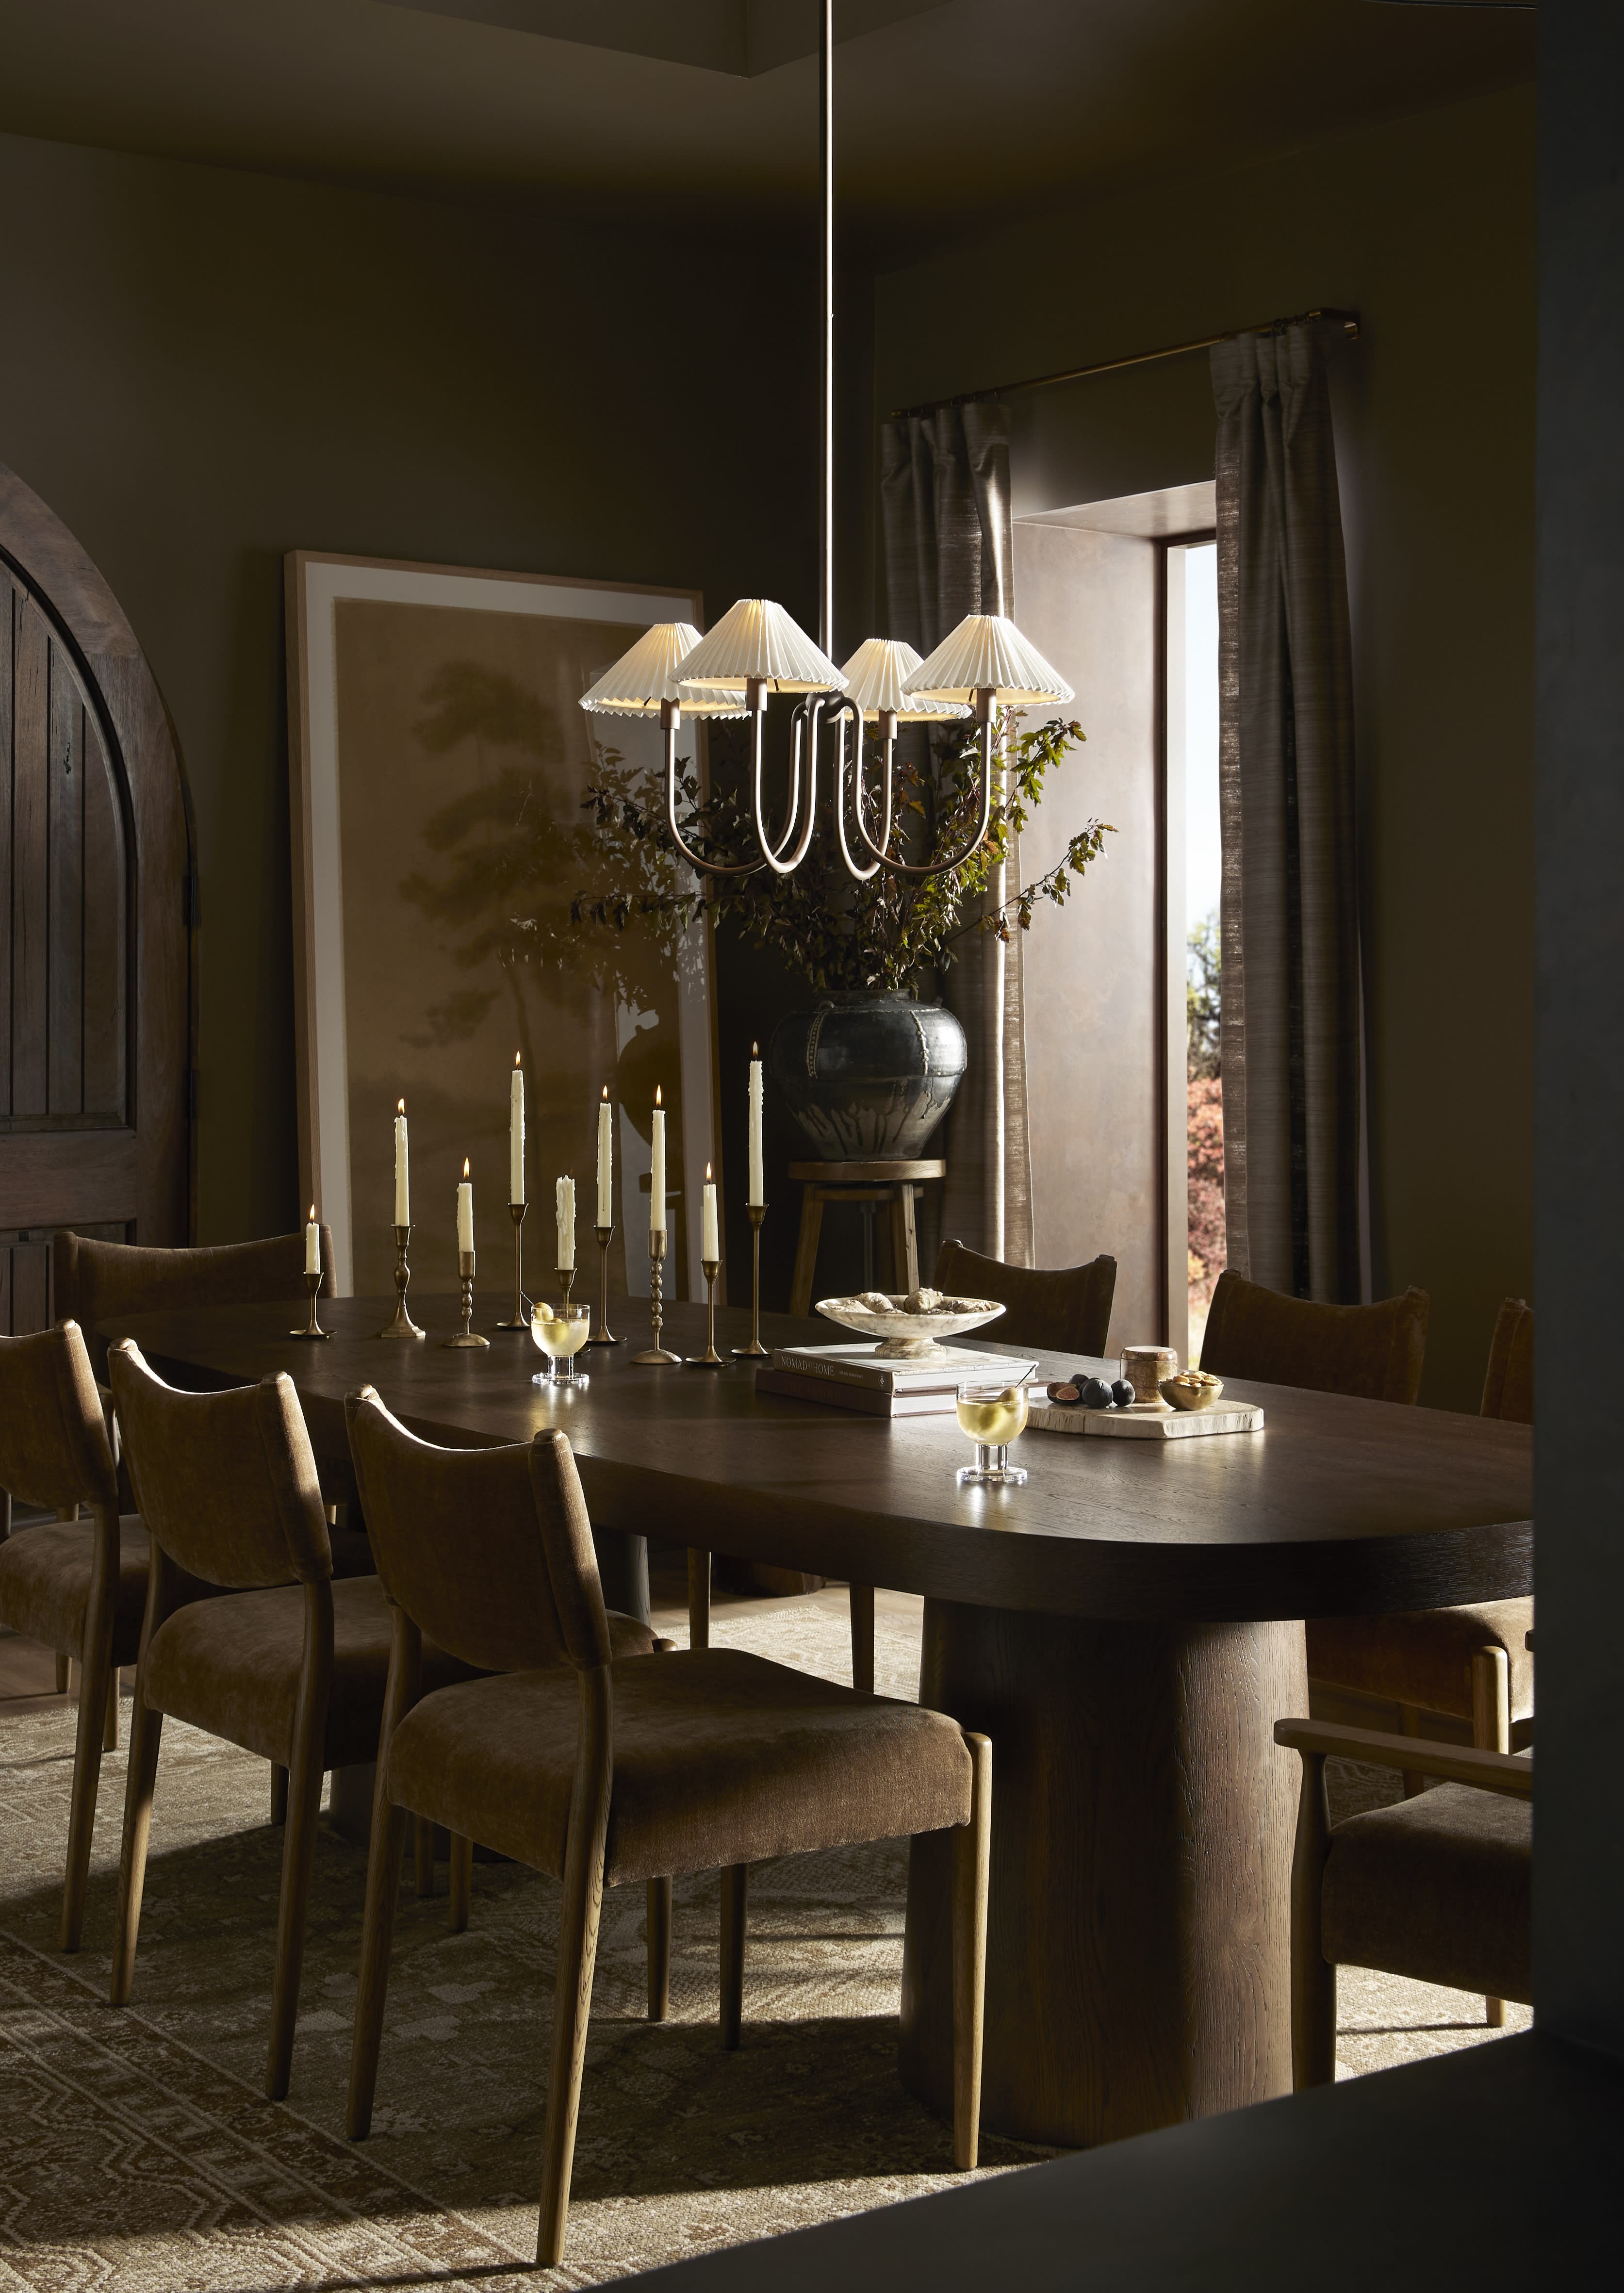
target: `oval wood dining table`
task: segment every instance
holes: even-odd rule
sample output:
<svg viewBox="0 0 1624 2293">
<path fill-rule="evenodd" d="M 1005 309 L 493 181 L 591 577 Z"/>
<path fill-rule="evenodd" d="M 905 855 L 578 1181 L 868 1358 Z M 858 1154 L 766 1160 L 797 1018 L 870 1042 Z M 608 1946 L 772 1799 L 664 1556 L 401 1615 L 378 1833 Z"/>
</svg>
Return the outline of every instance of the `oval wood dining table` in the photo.
<svg viewBox="0 0 1624 2293">
<path fill-rule="evenodd" d="M 186 1385 L 236 1383 L 285 1369 L 297 1384 L 318 1456 L 347 1464 L 342 1400 L 367 1382 L 424 1438 L 462 1446 L 521 1440 L 545 1424 L 568 1430 L 596 1522 L 925 1598 L 921 1698 L 993 1738 L 994 1808 L 983 2118 L 989 2130 L 1044 2144 L 1092 2145 L 1289 2090 L 1288 1896 L 1296 1763 L 1271 1739 L 1276 1718 L 1306 1710 L 1303 1618 L 1436 1607 L 1526 1594 L 1531 1588 L 1531 1439 L 1527 1427 L 1459 1414 L 1231 1381 L 1226 1397 L 1263 1405 L 1266 1430 L 1164 1441 L 1027 1432 L 1025 1487 L 958 1487 L 969 1448 L 950 1417 L 889 1421 L 755 1392 L 751 1368 L 638 1367 L 628 1344 L 583 1354 L 590 1389 L 572 1395 L 530 1382 L 540 1359 L 526 1338 L 494 1333 L 489 1352 L 443 1349 L 456 1322 L 450 1300 L 412 1300 L 427 1341 L 380 1341 L 394 1300 L 323 1300 L 331 1343 L 290 1341 L 288 1309 L 258 1306 L 131 1316 L 103 1334 L 134 1336 L 158 1371 Z M 900 2052 L 904 2080 L 937 2111 L 951 2115 L 951 1906 L 946 1835 L 914 1842 L 909 1874 Z M 694 1353 L 704 1343 L 702 1309 L 677 1303 L 667 1310 L 666 1344 Z M 764 1316 L 767 1343 L 830 1341 L 828 1326 Z M 744 1340 L 746 1316 L 718 1312 L 719 1343 Z M 639 1331 L 647 1305 L 619 1300 L 611 1320 Z"/>
</svg>

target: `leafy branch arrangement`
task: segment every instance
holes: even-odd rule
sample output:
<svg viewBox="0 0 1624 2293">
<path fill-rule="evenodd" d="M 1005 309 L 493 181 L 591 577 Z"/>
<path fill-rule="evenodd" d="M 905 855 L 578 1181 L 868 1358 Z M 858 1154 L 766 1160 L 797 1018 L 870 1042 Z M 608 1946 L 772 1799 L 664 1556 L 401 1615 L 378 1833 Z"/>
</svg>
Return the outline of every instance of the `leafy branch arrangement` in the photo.
<svg viewBox="0 0 1624 2293">
<path fill-rule="evenodd" d="M 991 931 L 1008 943 L 1013 929 L 1028 930 L 1039 902 L 1062 906 L 1114 829 L 1092 818 L 1071 838 L 1059 863 L 999 905 L 987 905 L 988 887 L 1043 795 L 1045 778 L 1085 736 L 1079 725 L 1059 720 L 1021 730 L 1007 717 L 1000 726 L 1003 770 L 995 787 L 988 836 L 970 859 L 941 876 L 911 879 L 881 872 L 855 883 L 845 870 L 832 827 L 820 820 L 803 865 L 787 878 L 765 869 L 743 877 L 712 877 L 691 889 L 665 822 L 662 775 L 629 766 L 614 750 L 601 753 L 597 780 L 582 801 L 592 820 L 599 888 L 577 892 L 569 910 L 571 925 L 591 933 L 621 933 L 641 920 L 674 954 L 681 936 L 702 912 L 735 926 L 747 942 L 772 950 L 818 990 L 899 989 L 952 962 L 957 943 L 971 931 Z M 891 840 L 914 864 L 936 863 L 963 843 L 979 815 L 979 748 L 974 725 L 956 725 L 922 762 L 897 758 L 893 785 L 899 831 Z M 689 847 L 720 863 L 738 863 L 756 854 L 755 831 L 730 784 L 706 798 L 685 760 L 678 772 Z"/>
</svg>

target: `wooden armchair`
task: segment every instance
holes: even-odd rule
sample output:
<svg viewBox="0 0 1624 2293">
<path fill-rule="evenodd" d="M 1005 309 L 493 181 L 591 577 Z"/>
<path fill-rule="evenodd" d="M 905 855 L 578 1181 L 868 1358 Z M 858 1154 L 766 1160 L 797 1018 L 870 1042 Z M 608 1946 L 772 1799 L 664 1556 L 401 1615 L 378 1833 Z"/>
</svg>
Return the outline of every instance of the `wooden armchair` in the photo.
<svg viewBox="0 0 1624 2293">
<path fill-rule="evenodd" d="M 538 2242 L 539 2264 L 555 2265 L 562 2257 L 603 1887 L 648 1883 L 651 2015 L 662 2006 L 670 1874 L 721 1870 L 721 2038 L 732 2048 L 741 2038 L 748 1867 L 752 1861 L 865 1840 L 952 1828 L 954 1835 L 954 2165 L 966 2169 L 977 2161 L 990 1804 L 990 1746 L 943 1714 L 861 1693 L 735 1650 L 683 1650 L 631 1662 L 617 1660 L 608 1629 L 585 1503 L 568 1439 L 548 1429 L 526 1446 L 475 1452 L 436 1448 L 415 1439 L 369 1388 L 348 1400 L 352 1450 L 392 1611 L 393 1641 L 369 1859 L 347 2129 L 358 2140 L 370 2129 L 407 1811 L 559 1876 L 563 1884 Z M 421 1660 L 427 1633 L 490 1677 L 426 1694 Z"/>
<path fill-rule="evenodd" d="M 1336 1755 L 1402 1771 L 1414 1749 L 1406 1737 L 1294 1718 L 1276 1722 L 1275 1742 L 1301 1754 L 1303 1766 L 1292 1880 L 1291 1971 L 1294 2087 L 1334 2081 L 1337 1965 L 1360 1965 L 1447 1987 L 1531 2001 L 1531 1868 L 1533 1766 L 1529 1757 L 1455 1746 L 1429 1749 L 1428 1766 L 1444 1780 L 1417 1796 L 1330 1825 L 1326 1797 L 1324 1760 Z"/>
</svg>

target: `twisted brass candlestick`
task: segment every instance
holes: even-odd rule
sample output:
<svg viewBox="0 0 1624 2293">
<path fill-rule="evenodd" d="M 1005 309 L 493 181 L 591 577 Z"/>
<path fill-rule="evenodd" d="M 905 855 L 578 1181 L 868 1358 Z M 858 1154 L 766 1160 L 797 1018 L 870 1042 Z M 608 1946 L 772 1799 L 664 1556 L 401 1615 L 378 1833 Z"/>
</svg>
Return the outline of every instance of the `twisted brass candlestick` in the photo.
<svg viewBox="0 0 1624 2293">
<path fill-rule="evenodd" d="M 612 1334 L 607 1325 L 608 1268 L 608 1250 L 616 1228 L 612 1223 L 607 1226 L 597 1226 L 595 1230 L 600 1253 L 600 1268 L 598 1325 L 587 1341 L 590 1347 L 616 1345 L 624 1341 Z"/>
<path fill-rule="evenodd" d="M 761 1343 L 759 1333 L 760 1305 L 760 1231 L 767 1207 L 764 1204 L 747 1204 L 747 1213 L 752 1230 L 752 1324 L 751 1339 L 748 1344 L 732 1349 L 735 1357 L 766 1357 L 770 1350 Z"/>
<path fill-rule="evenodd" d="M 707 1342 L 703 1352 L 686 1358 L 685 1366 L 727 1366 L 724 1357 L 715 1348 L 715 1288 L 720 1260 L 702 1260 L 702 1268 L 707 1283 Z"/>
<path fill-rule="evenodd" d="M 288 1332 L 289 1337 L 296 1340 L 329 1340 L 332 1333 L 320 1326 L 316 1310 L 316 1297 L 323 1276 L 319 1271 L 313 1274 L 306 1272 L 304 1276 L 309 1300 L 307 1325 L 304 1328 Z"/>
<path fill-rule="evenodd" d="M 462 1327 L 459 1333 L 443 1343 L 445 1349 L 489 1349 L 489 1340 L 471 1330 L 475 1260 L 475 1253 L 470 1251 L 459 1252 L 459 1266 L 461 1296 Z"/>
<path fill-rule="evenodd" d="M 663 1318 L 662 1287 L 662 1263 L 666 1254 L 667 1236 L 664 1229 L 651 1231 L 649 1246 L 651 1279 L 651 1316 L 654 1341 L 652 1347 L 629 1358 L 634 1364 L 679 1365 L 680 1357 L 664 1349 L 661 1341 Z"/>
<path fill-rule="evenodd" d="M 396 1224 L 393 1229 L 398 1255 L 394 1279 L 397 1293 L 397 1308 L 391 1323 L 377 1334 L 381 1339 L 423 1340 L 426 1333 L 412 1321 L 406 1306 L 406 1292 L 410 1279 L 408 1252 L 411 1226 Z"/>
<path fill-rule="evenodd" d="M 530 1325 L 528 1310 L 523 1289 L 522 1227 L 526 1213 L 527 1203 L 521 1202 L 508 1204 L 514 1228 L 514 1303 L 512 1318 L 492 1325 L 498 1329 L 527 1333 Z"/>
</svg>

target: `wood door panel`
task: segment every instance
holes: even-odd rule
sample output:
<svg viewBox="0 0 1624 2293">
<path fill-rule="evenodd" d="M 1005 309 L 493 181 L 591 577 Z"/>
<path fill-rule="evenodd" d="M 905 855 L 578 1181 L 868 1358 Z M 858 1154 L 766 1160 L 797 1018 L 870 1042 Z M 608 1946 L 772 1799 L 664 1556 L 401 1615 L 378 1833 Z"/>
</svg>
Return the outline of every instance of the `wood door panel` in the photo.
<svg viewBox="0 0 1624 2293">
<path fill-rule="evenodd" d="M 162 698 L 118 604 L 67 531 L 12 474 L 0 466 L 0 881 L 10 900 L 0 937 L 0 1330 L 27 1331 L 50 1319 L 49 1240 L 57 1227 L 166 1245 L 190 1239 L 192 1039 L 190 839 L 180 761 Z"/>
</svg>

